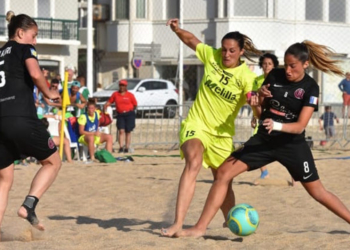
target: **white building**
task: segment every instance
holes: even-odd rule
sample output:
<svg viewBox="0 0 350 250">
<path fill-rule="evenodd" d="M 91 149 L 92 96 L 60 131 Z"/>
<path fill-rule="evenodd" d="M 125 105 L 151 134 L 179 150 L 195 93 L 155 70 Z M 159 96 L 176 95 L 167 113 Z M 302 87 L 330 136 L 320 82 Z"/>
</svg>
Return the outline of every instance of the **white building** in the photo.
<svg viewBox="0 0 350 250">
<path fill-rule="evenodd" d="M 306 39 L 329 46 L 337 52 L 345 70 L 350 70 L 350 0 L 344 0 L 214 0 L 183 0 L 183 11 L 184 29 L 188 30 L 194 34 L 202 41 L 216 47 L 220 47 L 221 38 L 228 32 L 237 30 L 251 38 L 259 49 L 275 53 L 283 65 L 283 55 L 288 46 L 296 42 L 300 42 Z M 129 76 L 164 78 L 172 78 L 176 77 L 179 48 L 179 40 L 164 23 L 170 18 L 179 17 L 180 7 L 180 0 L 94 0 L 95 58 L 96 80 L 105 86 L 117 79 Z M 203 69 L 201 63 L 196 59 L 194 51 L 184 46 L 185 80 L 192 84 L 200 81 Z M 325 76 L 320 73 L 313 72 L 313 76 L 322 84 L 340 80 L 333 76 Z M 138 69 L 129 66 L 135 58 L 142 59 L 142 66 Z M 259 75 L 260 71 L 256 66 L 251 68 Z M 81 17 L 84 18 L 85 12 L 81 10 Z"/>
<path fill-rule="evenodd" d="M 58 73 L 63 76 L 65 67 L 69 65 L 77 67 L 78 61 L 78 48 L 80 44 L 79 38 L 78 19 L 78 2 L 73 0 L 0 0 L 0 47 L 5 44 L 8 40 L 6 15 L 7 11 L 12 10 L 16 15 L 21 14 L 25 14 L 33 18 L 37 22 L 39 30 L 38 34 L 36 47 L 40 66 L 49 70 L 51 79 Z"/>
</svg>

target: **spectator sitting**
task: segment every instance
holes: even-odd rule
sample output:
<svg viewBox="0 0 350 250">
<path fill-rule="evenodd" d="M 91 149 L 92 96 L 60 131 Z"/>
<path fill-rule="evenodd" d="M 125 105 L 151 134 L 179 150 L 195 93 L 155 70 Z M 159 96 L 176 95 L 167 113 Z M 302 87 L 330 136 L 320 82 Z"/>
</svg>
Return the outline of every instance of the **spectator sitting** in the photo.
<svg viewBox="0 0 350 250">
<path fill-rule="evenodd" d="M 66 70 L 68 74 L 67 84 L 67 88 L 70 89 L 71 86 L 74 80 L 73 80 L 75 72 L 75 70 L 74 66 L 70 65 L 66 67 Z M 62 87 L 67 83 L 63 82 Z"/>
<path fill-rule="evenodd" d="M 80 75 L 75 79 L 80 82 L 80 86 L 81 86 L 79 90 L 79 91 L 83 96 L 87 101 L 90 95 L 90 93 L 87 87 L 86 88 L 86 84 L 85 77 L 82 75 Z"/>
<path fill-rule="evenodd" d="M 44 104 L 44 108 L 43 114 L 46 114 L 50 112 L 51 111 L 51 107 L 61 107 L 62 105 L 62 99 L 60 98 L 57 100 L 53 101 L 49 99 L 44 96 L 43 95 L 43 99 L 42 103 Z M 51 80 L 50 91 L 54 91 L 58 93 L 59 93 L 59 82 L 57 79 L 53 79 Z"/>
<path fill-rule="evenodd" d="M 82 109 L 84 109 L 86 105 L 87 101 L 79 91 L 80 87 L 80 83 L 77 81 L 73 81 L 72 85 L 71 83 L 71 87 L 68 91 L 69 93 L 70 103 L 70 107 L 67 108 L 67 111 L 71 112 L 74 116 L 79 117 L 82 112 Z"/>
<path fill-rule="evenodd" d="M 64 143 L 63 141 L 64 147 L 64 152 L 66 156 L 67 161 L 68 163 L 72 163 L 71 151 L 70 144 L 69 140 L 66 138 L 64 138 Z M 60 136 L 51 136 L 56 146 L 60 146 Z M 44 117 L 40 119 L 48 130 L 49 124 L 49 123 L 46 117 Z M 60 124 L 59 127 L 60 129 Z"/>
<path fill-rule="evenodd" d="M 331 106 L 325 106 L 325 112 L 320 116 L 319 120 L 320 130 L 322 130 L 324 129 L 326 137 L 327 140 L 335 136 L 334 118 L 336 120 L 339 125 L 339 120 L 337 116 L 331 110 Z M 323 128 L 322 125 L 322 119 L 323 121 Z"/>
<path fill-rule="evenodd" d="M 98 127 L 99 129 L 99 114 L 96 110 L 96 106 L 95 102 L 88 102 L 87 107 L 87 113 L 83 114 L 78 118 L 79 130 L 80 138 L 79 136 L 78 142 L 84 144 L 88 146 L 88 150 L 92 161 L 95 161 L 94 152 L 95 154 L 95 144 L 98 145 L 102 143 L 106 142 L 106 150 L 112 153 L 112 135 L 99 132 Z"/>
<path fill-rule="evenodd" d="M 57 79 L 59 83 L 58 87 L 59 91 L 61 91 L 63 87 L 62 86 L 62 82 L 61 75 L 60 74 L 56 74 L 55 80 L 56 79 Z"/>
<path fill-rule="evenodd" d="M 37 98 L 35 102 L 35 106 L 37 107 L 37 114 L 39 115 L 43 115 L 47 113 L 46 107 L 43 95 L 42 93 L 38 91 L 38 93 Z"/>
</svg>

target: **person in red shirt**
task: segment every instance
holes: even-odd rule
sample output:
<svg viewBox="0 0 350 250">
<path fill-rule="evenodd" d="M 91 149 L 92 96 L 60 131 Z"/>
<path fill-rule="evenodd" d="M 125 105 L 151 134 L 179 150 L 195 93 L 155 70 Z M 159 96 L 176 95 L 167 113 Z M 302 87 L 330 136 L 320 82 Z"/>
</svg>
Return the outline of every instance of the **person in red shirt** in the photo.
<svg viewBox="0 0 350 250">
<path fill-rule="evenodd" d="M 109 99 L 104 106 L 104 110 L 114 102 L 116 107 L 117 113 L 117 139 L 119 134 L 119 147 L 120 145 L 119 153 L 128 153 L 131 140 L 131 133 L 135 126 L 135 118 L 136 120 L 135 110 L 137 106 L 137 102 L 134 95 L 127 91 L 127 80 L 119 80 L 119 90 L 113 93 Z M 125 140 L 125 144 L 123 144 Z"/>
</svg>

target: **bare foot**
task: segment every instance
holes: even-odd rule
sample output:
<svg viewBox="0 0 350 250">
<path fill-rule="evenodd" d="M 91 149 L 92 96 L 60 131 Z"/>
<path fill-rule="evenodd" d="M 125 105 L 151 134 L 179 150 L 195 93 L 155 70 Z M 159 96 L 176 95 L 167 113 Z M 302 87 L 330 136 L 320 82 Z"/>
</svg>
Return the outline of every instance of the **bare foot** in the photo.
<svg viewBox="0 0 350 250">
<path fill-rule="evenodd" d="M 162 228 L 161 231 L 161 235 L 164 236 L 169 237 L 173 237 L 176 233 L 181 231 L 182 227 L 183 226 L 179 225 L 181 226 L 174 224 L 173 225 L 167 228 Z"/>
<path fill-rule="evenodd" d="M 227 228 L 228 226 L 226 220 L 223 224 L 223 228 Z"/>
<path fill-rule="evenodd" d="M 41 224 L 35 214 L 34 213 L 34 217 L 33 214 L 30 222 L 28 219 L 28 213 L 26 209 L 22 206 L 21 206 L 17 212 L 18 216 L 29 221 L 33 227 L 41 231 L 44 231 L 45 229 L 43 224 Z"/>
<path fill-rule="evenodd" d="M 206 231 L 204 230 L 205 231 L 195 228 L 196 227 L 192 227 L 188 229 L 186 229 L 178 232 L 173 236 L 178 237 L 189 237 L 198 238 L 203 236 L 203 234 L 204 236 Z"/>
</svg>

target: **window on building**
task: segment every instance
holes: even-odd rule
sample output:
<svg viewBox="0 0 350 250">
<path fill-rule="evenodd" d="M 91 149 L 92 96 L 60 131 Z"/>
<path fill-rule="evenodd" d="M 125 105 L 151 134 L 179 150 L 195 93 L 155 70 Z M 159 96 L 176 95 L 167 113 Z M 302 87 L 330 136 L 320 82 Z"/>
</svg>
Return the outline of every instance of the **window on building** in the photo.
<svg viewBox="0 0 350 250">
<path fill-rule="evenodd" d="M 0 1 L 0 15 L 6 15 L 5 6 L 5 1 Z"/>
<path fill-rule="evenodd" d="M 323 6 L 323 0 L 306 0 L 305 7 L 305 20 L 323 21 L 323 9 L 322 4 Z"/>
<path fill-rule="evenodd" d="M 79 21 L 80 27 L 81 28 L 86 28 L 87 26 L 87 9 L 83 9 L 83 8 L 79 10 L 79 17 L 80 23 Z"/>
<path fill-rule="evenodd" d="M 234 15 L 237 16 L 267 16 L 267 0 L 234 0 Z"/>
<path fill-rule="evenodd" d="M 228 9 L 227 0 L 224 0 L 224 14 L 223 12 L 224 17 L 228 17 Z"/>
<path fill-rule="evenodd" d="M 129 0 L 119 0 L 117 1 L 116 2 L 116 19 L 129 19 Z"/>
<path fill-rule="evenodd" d="M 38 12 L 38 17 L 45 18 L 49 18 L 51 17 L 50 8 L 50 1 L 44 0 L 37 0 Z"/>
<path fill-rule="evenodd" d="M 167 7 L 166 5 L 167 11 L 167 19 L 172 18 L 179 18 L 179 0 L 167 0 Z"/>
<path fill-rule="evenodd" d="M 329 21 L 332 22 L 345 22 L 346 20 L 346 12 L 345 14 L 346 8 L 346 1 L 344 0 L 329 0 Z"/>
<path fill-rule="evenodd" d="M 136 5 L 136 18 L 141 19 L 145 19 L 146 17 L 146 0 L 137 0 Z"/>
</svg>

